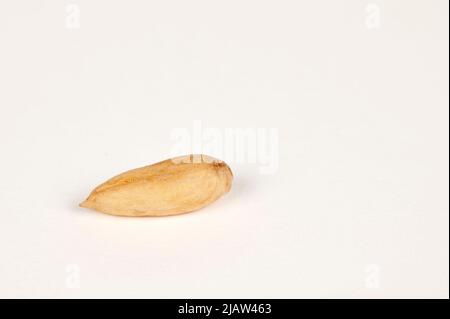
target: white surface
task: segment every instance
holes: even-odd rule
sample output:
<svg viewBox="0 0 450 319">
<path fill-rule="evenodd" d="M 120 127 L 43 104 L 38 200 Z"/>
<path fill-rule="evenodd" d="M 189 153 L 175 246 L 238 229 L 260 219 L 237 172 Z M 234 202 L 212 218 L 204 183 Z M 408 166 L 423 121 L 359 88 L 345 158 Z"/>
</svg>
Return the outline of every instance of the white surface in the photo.
<svg viewBox="0 0 450 319">
<path fill-rule="evenodd" d="M 448 128 L 448 1 L 437 1 L 215 1 L 30 1 L 1 1 L 0 6 L 0 131 L 1 152 L 0 185 L 0 297 L 211 297 L 286 297 L 449 297 Z M 219 128 L 279 128 L 279 173 L 261 176 L 257 165 L 230 163 L 236 176 L 232 192 L 210 207 L 195 213 L 175 217 L 134 219 L 113 217 L 77 207 L 95 185 L 118 173 L 167 158 L 174 144 L 169 135 L 177 127 L 191 128 L 194 120 L 201 120 L 204 126 Z M 80 29 L 66 28 L 66 4 L 75 3 L 80 9 Z M 379 8 L 380 25 L 374 28 L 367 20 Z"/>
</svg>

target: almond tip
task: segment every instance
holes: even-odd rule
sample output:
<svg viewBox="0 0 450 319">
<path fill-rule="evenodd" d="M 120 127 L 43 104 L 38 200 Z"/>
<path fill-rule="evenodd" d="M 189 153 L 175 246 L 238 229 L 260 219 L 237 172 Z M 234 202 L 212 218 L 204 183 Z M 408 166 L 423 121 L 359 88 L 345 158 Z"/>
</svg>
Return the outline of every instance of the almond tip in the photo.
<svg viewBox="0 0 450 319">
<path fill-rule="evenodd" d="M 79 207 L 83 207 L 84 208 L 88 207 L 87 202 L 86 200 L 82 202 L 79 204 Z"/>
</svg>

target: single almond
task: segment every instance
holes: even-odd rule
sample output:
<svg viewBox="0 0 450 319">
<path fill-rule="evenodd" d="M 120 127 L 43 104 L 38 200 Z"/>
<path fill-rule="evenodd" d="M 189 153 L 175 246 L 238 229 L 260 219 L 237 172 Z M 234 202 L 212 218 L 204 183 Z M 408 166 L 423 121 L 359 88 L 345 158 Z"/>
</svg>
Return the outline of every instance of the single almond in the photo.
<svg viewBox="0 0 450 319">
<path fill-rule="evenodd" d="M 180 214 L 194 211 L 206 206 L 211 203 L 230 190 L 233 177 L 231 170 L 225 162 L 205 155 L 188 155 L 167 160 L 151 165 L 131 170 L 116 176 L 95 188 L 84 202 L 80 206 L 97 210 L 108 214 L 124 216 L 163 216 Z"/>
</svg>

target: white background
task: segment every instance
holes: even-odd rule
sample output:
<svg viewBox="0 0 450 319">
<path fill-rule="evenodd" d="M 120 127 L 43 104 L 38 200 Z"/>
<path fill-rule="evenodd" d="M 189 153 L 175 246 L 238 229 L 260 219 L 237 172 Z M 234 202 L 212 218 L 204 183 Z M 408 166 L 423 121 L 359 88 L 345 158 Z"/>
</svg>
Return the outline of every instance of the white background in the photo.
<svg viewBox="0 0 450 319">
<path fill-rule="evenodd" d="M 449 297 L 448 128 L 448 1 L 373 0 L 311 1 L 212 0 L 196 1 L 111 1 L 1 0 L 0 11 L 0 297 L 105 297 L 188 298 L 243 297 L 264 298 L 341 297 Z M 203 126 L 217 128 L 279 128 L 279 172 L 271 175 L 260 175 L 257 164 L 230 164 L 236 177 L 230 194 L 200 212 L 167 218 L 118 218 L 77 207 L 95 185 L 122 171 L 167 159 L 174 145 L 170 134 L 176 128 L 192 129 L 193 120 L 201 120 Z M 79 8 L 79 29 L 71 21 L 74 8 Z"/>
</svg>

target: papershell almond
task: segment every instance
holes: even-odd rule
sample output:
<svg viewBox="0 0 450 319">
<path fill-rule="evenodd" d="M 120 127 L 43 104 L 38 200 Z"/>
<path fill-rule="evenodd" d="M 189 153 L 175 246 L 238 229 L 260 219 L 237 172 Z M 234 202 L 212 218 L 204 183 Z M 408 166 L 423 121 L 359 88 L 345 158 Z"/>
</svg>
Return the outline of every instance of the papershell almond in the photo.
<svg viewBox="0 0 450 319">
<path fill-rule="evenodd" d="M 188 155 L 167 160 L 151 165 L 131 170 L 116 176 L 95 188 L 86 200 L 80 206 L 97 210 L 108 214 L 124 216 L 163 216 L 180 214 L 195 211 L 210 204 L 229 191 L 231 187 L 233 176 L 231 171 L 227 164 L 217 159 L 204 155 Z"/>
</svg>

